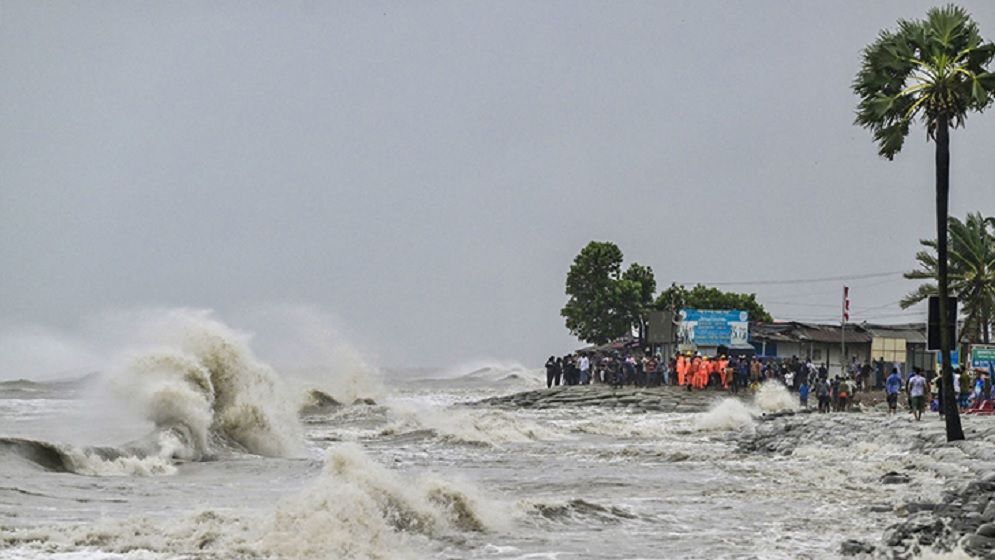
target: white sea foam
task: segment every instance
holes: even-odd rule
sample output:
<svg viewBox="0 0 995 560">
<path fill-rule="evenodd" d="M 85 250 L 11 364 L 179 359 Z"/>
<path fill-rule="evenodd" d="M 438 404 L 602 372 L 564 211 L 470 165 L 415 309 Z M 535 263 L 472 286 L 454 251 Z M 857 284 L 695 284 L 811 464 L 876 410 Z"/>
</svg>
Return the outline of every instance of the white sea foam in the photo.
<svg viewBox="0 0 995 560">
<path fill-rule="evenodd" d="M 769 413 L 787 412 L 797 410 L 800 405 L 798 398 L 790 393 L 782 383 L 775 381 L 768 381 L 760 387 L 754 397 L 754 403 L 762 412 Z"/>
<path fill-rule="evenodd" d="M 151 518 L 101 519 L 86 525 L 20 528 L 0 528 L 0 541 L 25 551 L 70 552 L 97 547 L 103 552 L 122 553 L 141 551 L 178 556 L 240 557 L 372 559 L 418 558 L 416 551 L 451 535 L 509 530 L 513 509 L 483 495 L 470 484 L 429 475 L 410 477 L 386 468 L 370 458 L 358 445 L 344 444 L 329 449 L 323 472 L 302 490 L 279 502 L 272 510 L 240 513 L 208 510 L 171 521 Z"/>
<path fill-rule="evenodd" d="M 414 402 L 397 403 L 390 403 L 389 416 L 392 420 L 391 424 L 382 431 L 383 435 L 394 435 L 423 430 L 429 430 L 437 436 L 453 442 L 499 446 L 503 444 L 563 439 L 565 436 L 552 428 L 541 425 L 521 416 L 497 409 L 472 409 L 457 407 L 439 408 L 419 406 Z"/>
<path fill-rule="evenodd" d="M 695 426 L 702 430 L 728 430 L 752 427 L 755 423 L 755 418 L 766 413 L 775 413 L 795 411 L 799 406 L 797 400 L 781 383 L 774 381 L 767 381 L 755 394 L 751 404 L 737 398 L 725 398 L 715 404 L 709 411 L 697 415 L 695 419 Z"/>
<path fill-rule="evenodd" d="M 757 410 L 738 399 L 732 398 L 727 398 L 715 404 L 709 411 L 697 415 L 695 419 L 695 426 L 701 430 L 726 430 L 737 429 L 754 425 L 754 418 L 757 414 Z"/>
<path fill-rule="evenodd" d="M 483 497 L 469 485 L 433 477 L 405 477 L 374 462 L 355 444 L 341 444 L 329 450 L 325 471 L 306 491 L 281 503 L 261 542 L 264 549 L 285 557 L 312 558 L 393 558 L 402 556 L 406 535 L 434 537 L 461 532 L 483 532 L 507 528 L 509 511 L 498 503 Z"/>
<path fill-rule="evenodd" d="M 271 368 L 257 359 L 247 345 L 245 336 L 237 333 L 204 312 L 173 310 L 140 328 L 147 338 L 156 341 L 155 345 L 128 352 L 123 365 L 112 372 L 107 381 L 114 393 L 141 413 L 159 429 L 178 429 L 189 436 L 190 447 L 181 458 L 197 458 L 211 451 L 211 443 L 215 440 L 240 447 L 251 453 L 272 456 L 290 456 L 302 454 L 303 440 L 294 405 L 280 379 Z"/>
</svg>

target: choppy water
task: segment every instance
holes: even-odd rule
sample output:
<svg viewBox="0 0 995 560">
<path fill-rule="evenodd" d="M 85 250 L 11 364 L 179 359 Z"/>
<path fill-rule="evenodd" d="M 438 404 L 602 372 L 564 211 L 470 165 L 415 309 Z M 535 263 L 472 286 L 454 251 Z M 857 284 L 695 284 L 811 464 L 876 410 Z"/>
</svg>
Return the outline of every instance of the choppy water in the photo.
<svg viewBox="0 0 995 560">
<path fill-rule="evenodd" d="M 879 541 L 884 528 L 896 518 L 891 509 L 911 499 L 937 497 L 943 486 L 932 457 L 909 452 L 909 441 L 923 431 L 941 428 L 935 419 L 916 426 L 905 416 L 890 418 L 880 414 L 792 417 L 799 423 L 818 423 L 817 434 L 788 455 L 744 451 L 739 442 L 758 431 L 759 405 L 726 400 L 705 414 L 638 413 L 593 407 L 510 411 L 460 405 L 484 397 L 538 387 L 540 372 L 509 366 L 438 373 L 439 378 L 415 379 L 410 372 L 396 372 L 381 383 L 358 383 L 336 396 L 334 387 L 321 387 L 328 395 L 351 403 L 356 397 L 370 397 L 377 403 L 315 406 L 296 413 L 307 401 L 220 325 L 196 323 L 170 344 L 135 356 L 118 370 L 72 383 L 7 382 L 0 385 L 0 549 L 0 556 L 23 558 L 222 558 L 245 557 L 326 558 L 821 558 L 836 556 L 843 538 Z M 879 477 L 890 470 L 910 474 L 911 484 L 885 487 Z M 785 395 L 772 390 L 763 406 L 791 406 Z M 944 476 L 955 477 L 963 469 L 947 464 Z M 372 394 L 358 394 L 354 387 L 374 387 Z"/>
</svg>

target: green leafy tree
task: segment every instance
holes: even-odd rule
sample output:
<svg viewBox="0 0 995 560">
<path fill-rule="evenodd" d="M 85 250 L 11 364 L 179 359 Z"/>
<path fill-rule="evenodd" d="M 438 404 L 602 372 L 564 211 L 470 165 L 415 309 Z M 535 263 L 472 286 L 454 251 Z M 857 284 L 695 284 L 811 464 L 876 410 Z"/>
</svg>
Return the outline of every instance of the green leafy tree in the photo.
<svg viewBox="0 0 995 560">
<path fill-rule="evenodd" d="M 953 5 L 929 10 L 924 20 L 899 20 L 897 30 L 883 30 L 875 41 L 864 49 L 862 66 L 853 83 L 853 89 L 859 98 L 855 123 L 871 131 L 882 156 L 890 160 L 901 150 L 912 123 L 919 120 L 925 125 L 928 139 L 935 140 L 936 184 L 937 271 L 940 317 L 946 318 L 948 287 L 947 233 L 949 186 L 949 129 L 963 126 L 969 112 L 982 112 L 991 103 L 995 86 L 995 76 L 987 69 L 995 54 L 995 44 L 982 39 L 977 26 L 965 10 Z M 964 439 L 951 382 L 950 351 L 952 344 L 946 329 L 941 329 L 942 373 L 942 396 L 948 441 Z"/>
<path fill-rule="evenodd" d="M 644 340 L 646 331 L 647 314 L 653 307 L 654 295 L 656 291 L 656 282 L 652 268 L 633 263 L 626 270 L 622 276 L 619 287 L 623 306 L 631 324 L 637 328 L 640 341 Z"/>
<path fill-rule="evenodd" d="M 580 339 L 595 344 L 602 344 L 629 334 L 633 326 L 637 326 L 643 332 L 645 325 L 645 313 L 651 303 L 656 287 L 652 269 L 634 263 L 622 274 L 623 254 L 614 243 L 592 241 L 576 256 L 567 275 L 565 292 L 569 299 L 561 311 L 568 330 Z"/>
<path fill-rule="evenodd" d="M 713 287 L 708 287 L 701 284 L 696 285 L 690 290 L 675 283 L 666 290 L 662 291 L 655 301 L 655 308 L 663 310 L 670 309 L 675 310 L 683 308 L 744 310 L 749 312 L 751 321 L 772 322 L 772 317 L 756 298 L 756 294 L 725 292 Z"/>
<path fill-rule="evenodd" d="M 948 223 L 948 288 L 960 299 L 964 316 L 963 341 L 989 343 L 991 339 L 991 324 L 995 314 L 995 227 L 995 217 L 984 218 L 981 213 L 968 214 L 965 222 L 951 216 Z M 919 241 L 927 248 L 916 255 L 920 268 L 905 274 L 906 279 L 933 280 L 921 285 L 902 300 L 900 304 L 902 308 L 907 308 L 937 294 L 936 280 L 937 276 L 936 239 Z"/>
</svg>

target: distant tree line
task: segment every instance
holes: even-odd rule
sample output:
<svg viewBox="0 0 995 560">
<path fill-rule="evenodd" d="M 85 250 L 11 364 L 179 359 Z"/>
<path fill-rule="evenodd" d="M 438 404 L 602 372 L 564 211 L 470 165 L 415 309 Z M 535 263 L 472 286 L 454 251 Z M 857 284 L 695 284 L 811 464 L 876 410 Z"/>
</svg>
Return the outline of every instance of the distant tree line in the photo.
<svg viewBox="0 0 995 560">
<path fill-rule="evenodd" d="M 749 311 L 752 320 L 771 321 L 771 316 L 756 299 L 756 295 L 726 292 L 699 284 L 689 289 L 675 283 L 656 296 L 657 284 L 651 267 L 632 262 L 623 272 L 623 254 L 617 245 L 611 242 L 590 241 L 574 259 L 566 278 L 566 293 L 568 300 L 561 311 L 567 328 L 574 336 L 588 343 L 603 344 L 636 331 L 641 339 L 645 337 L 648 313 L 654 310 L 678 310 L 682 308 L 715 309 L 737 309 Z"/>
</svg>

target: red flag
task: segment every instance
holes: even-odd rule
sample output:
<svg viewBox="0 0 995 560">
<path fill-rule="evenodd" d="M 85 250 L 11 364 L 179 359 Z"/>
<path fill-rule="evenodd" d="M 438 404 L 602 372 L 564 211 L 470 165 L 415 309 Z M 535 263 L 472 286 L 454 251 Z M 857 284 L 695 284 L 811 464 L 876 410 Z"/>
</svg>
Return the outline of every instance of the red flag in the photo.
<svg viewBox="0 0 995 560">
<path fill-rule="evenodd" d="M 849 298 L 849 289 L 846 285 L 843 288 L 843 303 L 842 318 L 844 323 L 848 322 L 849 320 L 850 301 Z"/>
</svg>

